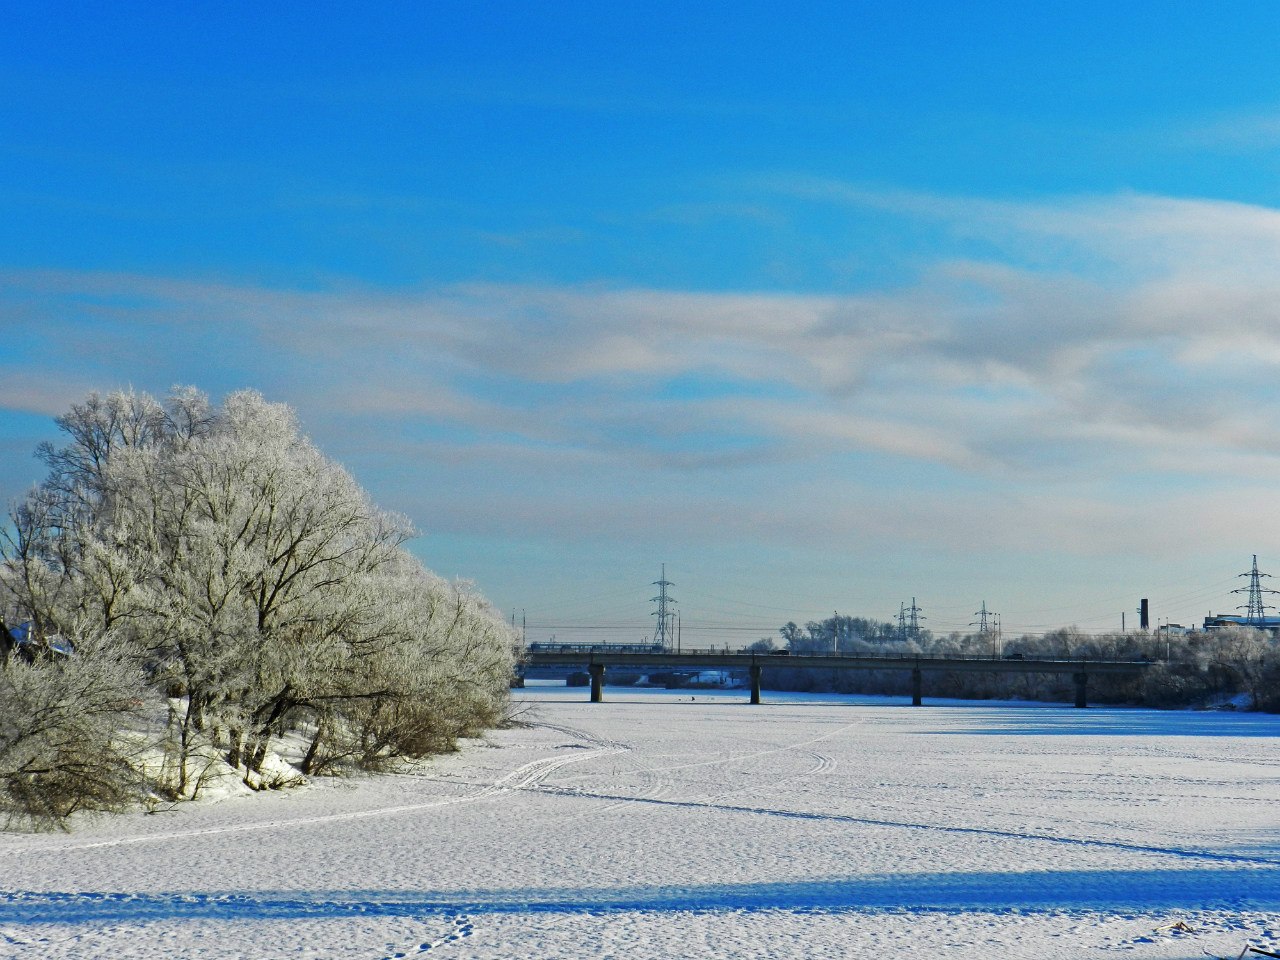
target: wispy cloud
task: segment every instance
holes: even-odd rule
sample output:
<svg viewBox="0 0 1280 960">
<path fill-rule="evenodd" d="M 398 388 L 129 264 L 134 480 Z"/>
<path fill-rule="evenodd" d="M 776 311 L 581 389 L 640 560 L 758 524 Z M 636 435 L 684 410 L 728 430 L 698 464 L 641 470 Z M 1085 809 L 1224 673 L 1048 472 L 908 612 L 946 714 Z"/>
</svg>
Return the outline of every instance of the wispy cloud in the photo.
<svg viewBox="0 0 1280 960">
<path fill-rule="evenodd" d="M 65 413 L 72 404 L 81 400 L 94 389 L 94 384 L 73 371 L 67 371 L 52 365 L 41 371 L 20 368 L 6 364 L 0 366 L 0 410 L 54 417 Z"/>
<path fill-rule="evenodd" d="M 1016 460 L 1019 439 L 1038 438 L 1038 445 L 1119 444 L 1144 455 L 1211 445 L 1217 454 L 1256 454 L 1261 446 L 1259 415 L 1276 404 L 1263 385 L 1280 359 L 1280 232 L 1280 212 L 1237 204 L 1132 196 L 1035 205 L 868 193 L 829 185 L 825 194 L 842 202 L 877 202 L 914 215 L 938 217 L 1011 245 L 1050 236 L 1104 262 L 1096 271 L 1070 261 L 1048 271 L 1004 262 L 961 260 L 937 263 L 910 288 L 855 296 L 792 295 L 474 284 L 397 294 L 351 289 L 303 293 L 136 277 L 58 274 L 10 276 L 10 285 L 66 293 L 89 315 L 113 317 L 135 335 L 162 313 L 168 323 L 235 325 L 280 357 L 322 365 L 330 398 L 351 410 L 443 420 L 546 442 L 624 447 L 654 435 L 636 428 L 637 399 L 694 434 L 734 431 L 767 441 L 799 441 L 801 449 L 872 449 L 973 470 L 1000 454 L 998 436 L 1008 436 Z M 662 383 L 710 377 L 731 385 L 742 401 L 654 393 Z M 360 374 L 387 366 L 395 371 L 395 389 Z M 1241 384 L 1258 391 L 1242 405 Z"/>
<path fill-rule="evenodd" d="M 642 528 L 657 475 L 716 492 L 664 509 L 662 524 L 763 534 L 810 529 L 817 535 L 925 536 L 928 529 L 966 536 L 965 497 L 979 510 L 1010 510 L 1026 540 L 1052 535 L 1080 545 L 1126 522 L 1143 524 L 1150 542 L 1159 542 L 1159 515 L 1198 484 L 1263 482 L 1280 466 L 1280 394 L 1274 388 L 1280 357 L 1280 211 L 1231 203 L 1130 195 L 1022 203 L 867 191 L 811 181 L 802 187 L 818 203 L 869 204 L 985 239 L 996 254 L 938 259 L 908 285 L 847 295 L 708 292 L 591 286 L 468 284 L 392 292 L 354 287 L 300 291 L 116 274 L 15 272 L 4 276 L 0 308 L 26 330 L 22 372 L 0 394 L 8 410 L 61 411 L 82 383 L 108 388 L 126 380 L 158 390 L 181 378 L 216 390 L 252 384 L 295 404 L 337 444 L 390 463 L 408 452 L 471 478 L 449 500 L 455 517 L 483 514 L 500 487 L 505 505 L 491 522 L 577 516 L 579 527 Z M 97 364 L 59 348 L 89 332 L 113 345 L 111 359 Z M 1225 530 L 1233 523 L 1207 494 L 1182 505 Z M 1161 479 L 1139 509 L 1125 477 Z M 154 385 L 156 357 L 188 355 Z M 823 492 L 859 505 L 847 510 L 811 501 Z M 918 489 L 944 492 L 922 502 Z M 820 477 L 809 490 L 797 477 Z"/>
</svg>

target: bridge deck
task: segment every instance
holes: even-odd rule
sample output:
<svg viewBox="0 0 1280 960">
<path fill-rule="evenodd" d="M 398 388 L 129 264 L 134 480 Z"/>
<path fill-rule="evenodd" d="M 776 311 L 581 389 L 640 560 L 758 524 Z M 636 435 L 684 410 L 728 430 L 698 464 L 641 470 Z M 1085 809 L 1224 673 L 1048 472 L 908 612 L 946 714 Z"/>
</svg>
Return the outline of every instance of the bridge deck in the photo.
<svg viewBox="0 0 1280 960">
<path fill-rule="evenodd" d="M 722 668 L 809 669 L 907 670 L 965 672 L 1088 674 L 1135 674 L 1151 666 L 1151 662 L 1086 659 L 1042 659 L 969 656 L 809 654 L 777 655 L 708 650 L 656 653 L 612 652 L 598 650 L 527 650 L 525 662 L 529 665 L 583 666 L 588 665 Z"/>
</svg>

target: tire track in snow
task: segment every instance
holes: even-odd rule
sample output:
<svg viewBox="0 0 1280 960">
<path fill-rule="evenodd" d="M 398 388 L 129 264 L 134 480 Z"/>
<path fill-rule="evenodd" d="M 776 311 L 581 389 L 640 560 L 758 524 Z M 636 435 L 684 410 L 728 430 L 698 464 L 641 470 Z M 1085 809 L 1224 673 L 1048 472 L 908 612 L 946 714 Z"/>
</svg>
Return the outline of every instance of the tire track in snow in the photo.
<svg viewBox="0 0 1280 960">
<path fill-rule="evenodd" d="M 638 792 L 624 796 L 619 795 L 603 806 L 571 816 L 558 818 L 561 824 L 600 816 L 616 808 L 638 801 L 659 799 L 666 796 L 674 785 L 674 781 L 669 777 L 662 776 L 665 768 L 634 762 L 632 772 L 639 774 L 642 785 Z M 579 728 L 537 721 L 534 725 L 557 731 L 576 738 L 599 748 L 598 756 L 608 752 L 631 752 L 632 748 L 626 744 L 597 736 Z M 531 785 L 528 789 L 569 797 L 596 797 L 594 793 L 587 793 L 577 787 Z M 599 776 L 619 776 L 613 772 Z"/>
<path fill-rule="evenodd" d="M 818 776 L 834 768 L 836 762 L 831 756 L 810 750 L 797 751 L 816 761 L 815 765 L 804 771 L 764 782 L 758 781 L 739 787 L 709 795 L 689 802 L 708 807 L 714 806 L 723 799 L 744 793 L 773 791 L 788 784 Z"/>
<path fill-rule="evenodd" d="M 676 781 L 665 775 L 677 771 L 750 762 L 782 753 L 796 753 L 809 756 L 816 761 L 815 766 L 805 771 L 762 784 L 757 781 L 745 786 L 716 793 L 693 801 L 671 801 L 708 806 L 723 798 L 765 787 L 773 789 L 788 783 L 818 775 L 834 768 L 836 761 L 829 755 L 804 748 L 843 734 L 852 728 L 862 725 L 862 720 L 847 723 L 816 737 L 765 749 L 706 760 L 692 761 L 664 766 L 647 766 L 639 768 L 643 774 L 655 778 L 655 790 L 628 796 L 591 792 L 569 787 L 546 787 L 539 791 L 567 796 L 609 799 L 611 803 L 588 814 L 583 814 L 574 819 L 600 814 L 621 805 L 638 802 L 661 802 L 674 786 Z M 597 737 L 579 729 L 547 723 L 538 723 L 534 725 L 568 734 L 592 743 L 623 750 L 632 749 L 622 744 Z"/>
<path fill-rule="evenodd" d="M 845 733 L 853 728 L 865 726 L 865 721 L 859 720 L 841 726 L 824 734 L 804 740 L 752 752 L 730 755 L 707 760 L 691 761 L 664 766 L 658 766 L 647 768 L 654 773 L 669 773 L 677 771 L 746 762 L 765 757 L 809 747 Z M 829 759 L 833 765 L 834 760 Z"/>
<path fill-rule="evenodd" d="M 657 769 L 636 763 L 628 773 L 638 774 L 640 781 L 640 788 L 623 799 L 620 799 L 573 818 L 578 820 L 588 816 L 598 816 L 616 808 L 640 801 L 661 799 L 668 796 L 675 782 L 670 778 L 661 776 Z M 555 791 L 567 796 L 585 796 L 581 789 L 568 788 L 563 790 Z M 554 788 L 548 788 L 544 791 L 551 792 Z"/>
<path fill-rule="evenodd" d="M 988 837 L 1092 848 L 1110 849 L 1124 852 L 1163 855 L 1182 859 L 1224 863 L 1280 867 L 1280 858 L 1223 853 L 1201 850 L 1140 844 L 1091 838 L 1070 837 L 1051 834 L 862 817 L 852 815 L 788 810 L 756 806 L 727 804 L 706 800 L 688 800 L 628 798 L 601 793 L 583 794 L 577 796 L 608 800 L 628 800 L 632 802 L 690 809 L 708 809 L 728 812 L 802 820 L 818 821 Z"/>
<path fill-rule="evenodd" d="M 637 770 L 653 783 L 652 789 L 628 795 L 618 793 L 588 792 L 579 788 L 550 786 L 536 788 L 541 792 L 572 797 L 602 799 L 611 801 L 604 806 L 572 818 L 576 820 L 599 815 L 617 807 L 632 803 L 662 802 L 676 784 L 667 774 L 676 771 L 725 765 L 751 763 L 782 753 L 806 756 L 815 761 L 813 766 L 799 773 L 768 781 L 755 780 L 749 784 L 691 800 L 670 802 L 710 807 L 727 797 L 754 791 L 773 790 L 790 783 L 820 775 L 834 768 L 837 762 L 830 755 L 804 748 L 844 733 L 862 721 L 857 721 L 812 738 L 752 752 L 664 766 L 637 766 Z M 537 724 L 596 743 L 630 749 L 613 741 L 604 740 L 577 729 L 550 724 Z"/>
<path fill-rule="evenodd" d="M 1174 847 L 1165 847 L 1106 840 L 991 828 L 949 825 L 835 814 L 813 813 L 755 806 L 727 804 L 719 802 L 728 797 L 762 788 L 760 784 L 753 784 L 698 799 L 676 800 L 659 797 L 627 797 L 601 792 L 572 792 L 573 796 L 611 800 L 620 803 L 644 803 L 685 808 L 700 808 L 787 818 L 854 823 L 862 825 L 991 837 L 1162 855 L 1211 862 L 1280 866 L 1280 859 Z M 649 768 L 653 772 L 668 772 L 749 761 L 810 746 L 844 733 L 863 722 L 855 721 L 816 737 L 754 752 L 706 760 Z M 767 785 L 769 789 L 820 774 L 836 764 L 832 758 L 815 751 L 802 750 L 817 761 L 817 765 L 807 771 L 782 778 Z M 548 788 L 545 792 L 569 793 L 555 788 Z M 562 728 L 564 732 L 582 734 L 569 728 Z"/>
</svg>

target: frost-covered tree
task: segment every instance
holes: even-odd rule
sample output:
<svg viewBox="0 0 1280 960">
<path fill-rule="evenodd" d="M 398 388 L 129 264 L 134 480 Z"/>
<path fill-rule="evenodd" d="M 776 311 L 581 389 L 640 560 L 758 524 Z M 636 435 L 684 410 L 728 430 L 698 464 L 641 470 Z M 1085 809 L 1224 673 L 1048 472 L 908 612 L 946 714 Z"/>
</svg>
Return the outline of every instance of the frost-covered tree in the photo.
<svg viewBox="0 0 1280 960">
<path fill-rule="evenodd" d="M 307 703 L 317 716 L 303 771 L 322 768 L 349 759 L 374 768 L 401 756 L 417 756 L 452 749 L 460 736 L 470 735 L 501 720 L 512 671 L 514 634 L 491 606 L 463 584 L 447 583 L 424 569 L 416 560 L 403 555 L 395 567 L 379 578 L 379 602 L 373 610 L 367 636 L 375 639 L 348 658 L 346 671 L 324 674 L 324 688 L 312 691 Z"/>
<path fill-rule="evenodd" d="M 412 531 L 406 520 L 378 509 L 345 469 L 324 456 L 300 431 L 292 411 L 251 392 L 235 393 L 215 409 L 202 394 L 186 388 L 162 403 L 140 393 L 92 396 L 57 421 L 69 442 L 39 448 L 50 477 L 14 509 L 5 540 L 0 585 L 6 607 L 42 634 L 67 631 L 110 641 L 169 703 L 166 741 L 174 755 L 172 792 L 187 796 L 196 788 L 187 771 L 192 751 L 215 743 L 252 783 L 275 739 L 294 731 L 312 744 L 305 762 L 313 769 L 349 760 L 370 765 L 449 746 L 456 736 L 491 723 L 499 716 L 512 666 L 512 632 L 482 599 L 425 571 L 402 547 Z"/>
<path fill-rule="evenodd" d="M 139 778 L 136 762 L 137 743 L 127 737 L 129 722 L 137 718 L 143 695 L 141 679 L 133 664 L 120 655 L 120 648 L 109 642 L 97 648 L 87 641 L 78 656 L 56 662 L 10 658 L 0 670 L 0 811 L 10 824 L 24 823 L 37 828 L 59 827 L 77 810 L 116 810 L 135 800 Z"/>
</svg>

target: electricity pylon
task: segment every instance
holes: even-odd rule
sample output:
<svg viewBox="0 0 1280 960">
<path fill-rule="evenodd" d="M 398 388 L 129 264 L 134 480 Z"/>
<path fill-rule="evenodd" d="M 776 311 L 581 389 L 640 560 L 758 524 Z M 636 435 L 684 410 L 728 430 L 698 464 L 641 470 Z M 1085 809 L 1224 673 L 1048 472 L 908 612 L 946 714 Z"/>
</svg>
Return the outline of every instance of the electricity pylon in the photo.
<svg viewBox="0 0 1280 960">
<path fill-rule="evenodd" d="M 651 600 L 659 605 L 653 615 L 657 617 L 657 625 L 655 635 L 655 643 L 660 644 L 663 650 L 668 650 L 672 647 L 674 632 L 672 628 L 672 621 L 675 617 L 675 612 L 667 608 L 674 605 L 678 602 L 668 595 L 667 588 L 675 585 L 665 579 L 665 564 L 663 564 L 660 580 L 653 583 L 659 588 L 659 595 Z"/>
<path fill-rule="evenodd" d="M 927 618 L 923 616 L 923 610 L 917 606 L 916 599 L 917 598 L 913 597 L 911 606 L 905 610 L 907 621 L 906 627 L 908 636 L 913 639 L 919 637 L 919 622 Z"/>
<path fill-rule="evenodd" d="M 993 629 L 991 623 L 998 614 L 987 610 L 984 599 L 982 603 L 980 611 L 974 613 L 979 619 L 969 624 L 971 626 L 978 626 L 980 635 L 985 635 Z"/>
<path fill-rule="evenodd" d="M 1248 593 L 1247 605 L 1238 605 L 1237 609 L 1246 610 L 1246 621 L 1249 625 L 1261 628 L 1265 623 L 1266 610 L 1276 610 L 1275 606 L 1264 604 L 1263 595 L 1280 593 L 1280 591 L 1261 587 L 1261 579 L 1272 575 L 1258 572 L 1257 556 L 1253 554 L 1253 561 L 1251 571 L 1237 576 L 1249 578 L 1249 586 L 1231 591 L 1235 593 Z"/>
<path fill-rule="evenodd" d="M 992 654 L 993 658 L 997 655 L 996 646 L 998 631 L 998 613 L 987 610 L 984 600 L 979 611 L 974 614 L 980 619 L 970 623 L 970 626 L 978 626 L 979 638 L 985 638 L 990 636 L 992 641 Z"/>
</svg>

